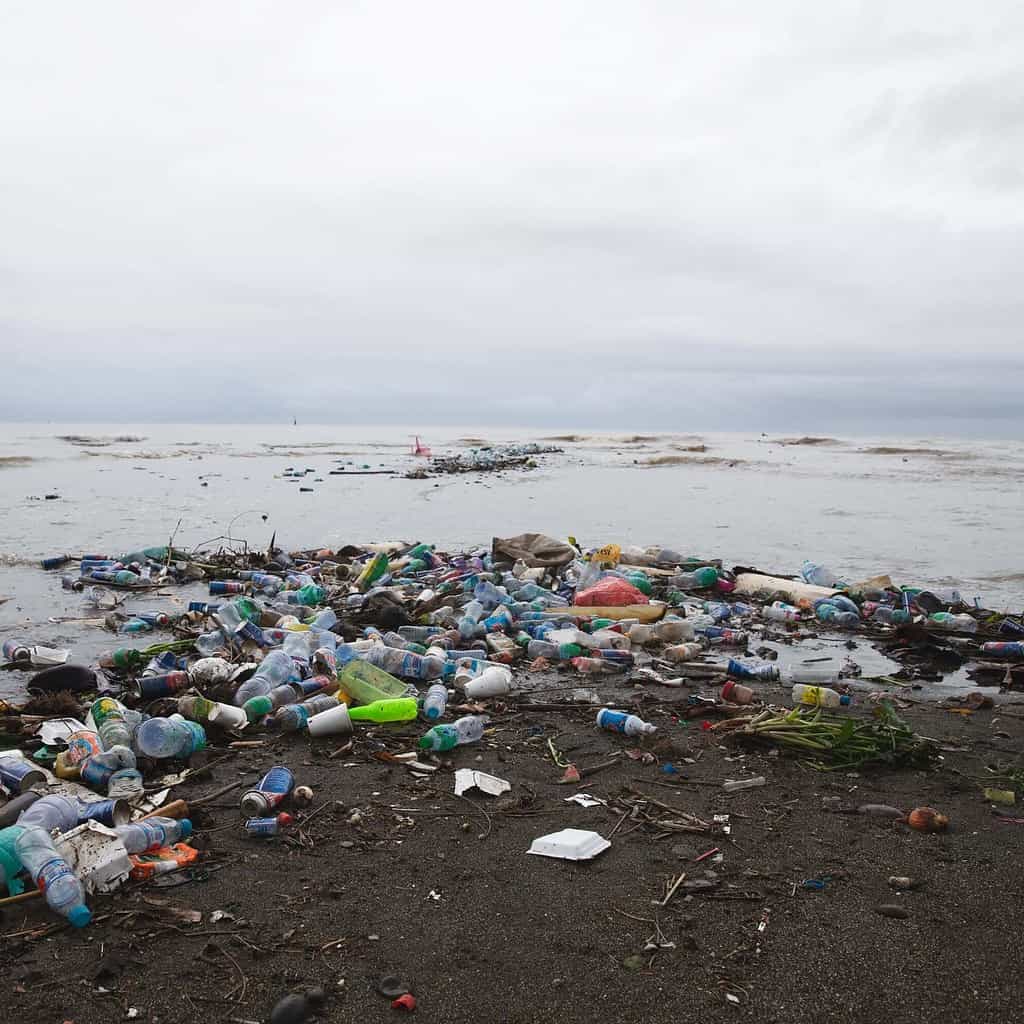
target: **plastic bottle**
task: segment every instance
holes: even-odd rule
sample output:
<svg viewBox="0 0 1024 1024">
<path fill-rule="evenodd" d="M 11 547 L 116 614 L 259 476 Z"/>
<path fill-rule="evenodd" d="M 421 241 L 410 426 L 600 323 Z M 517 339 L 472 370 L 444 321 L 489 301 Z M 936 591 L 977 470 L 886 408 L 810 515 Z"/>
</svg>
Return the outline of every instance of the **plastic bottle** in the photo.
<svg viewBox="0 0 1024 1024">
<path fill-rule="evenodd" d="M 582 655 L 582 648 L 575 644 L 557 644 L 544 640 L 536 639 L 529 642 L 527 646 L 527 655 L 531 658 L 543 657 L 553 660 L 567 661 Z"/>
<path fill-rule="evenodd" d="M 275 766 L 268 771 L 260 781 L 255 789 L 248 792 L 241 798 L 240 806 L 242 813 L 248 816 L 263 816 L 283 802 L 291 792 L 295 784 L 294 776 L 288 768 L 283 766 Z"/>
<path fill-rule="evenodd" d="M 769 663 L 753 666 L 747 665 L 734 659 L 729 659 L 726 670 L 727 674 L 740 678 L 752 679 L 764 681 L 774 681 L 780 679 L 780 670 L 776 665 Z"/>
<path fill-rule="evenodd" d="M 285 683 L 273 688 L 268 694 L 250 698 L 242 706 L 249 722 L 254 722 L 272 713 L 281 707 L 302 700 L 303 693 L 301 686 L 289 683 Z"/>
<path fill-rule="evenodd" d="M 253 676 L 241 684 L 235 692 L 233 699 L 236 706 L 242 707 L 247 700 L 253 697 L 266 695 L 275 687 L 287 682 L 295 671 L 294 661 L 283 650 L 271 650 L 263 658 Z"/>
<path fill-rule="evenodd" d="M 31 827 L 26 829 L 16 838 L 15 851 L 24 868 L 35 881 L 38 888 L 44 895 L 51 909 L 65 917 L 76 928 L 85 927 L 93 917 L 85 904 L 83 890 L 77 878 L 57 851 L 49 834 L 43 828 Z"/>
<path fill-rule="evenodd" d="M 654 624 L 653 629 L 654 636 L 663 641 L 671 643 L 676 643 L 693 639 L 695 635 L 693 623 L 686 619 L 671 615 Z"/>
<path fill-rule="evenodd" d="M 448 689 L 444 684 L 434 683 L 429 687 L 423 701 L 423 715 L 429 721 L 434 721 L 442 717 L 446 709 L 448 694 Z"/>
<path fill-rule="evenodd" d="M 145 655 L 139 650 L 132 648 L 117 648 L 119 649 L 99 655 L 98 663 L 101 668 L 122 671 L 130 670 L 142 666 L 146 659 Z"/>
<path fill-rule="evenodd" d="M 690 572 L 679 573 L 668 580 L 669 584 L 684 590 L 707 589 L 713 586 L 718 582 L 719 576 L 718 572 L 714 567 L 706 566 Z"/>
<path fill-rule="evenodd" d="M 488 718 L 480 716 L 465 716 L 450 724 L 434 725 L 418 742 L 418 747 L 436 752 L 446 752 L 457 746 L 477 742 L 482 738 Z"/>
<path fill-rule="evenodd" d="M 803 563 L 801 570 L 801 575 L 805 582 L 813 585 L 828 588 L 836 587 L 840 582 L 839 578 L 831 569 L 826 566 L 808 560 Z"/>
<path fill-rule="evenodd" d="M 721 696 L 723 701 L 738 705 L 748 705 L 754 702 L 755 696 L 755 691 L 748 687 L 730 680 L 723 685 L 721 689 Z"/>
<path fill-rule="evenodd" d="M 363 653 L 363 660 L 384 670 L 393 675 L 419 679 L 438 679 L 444 672 L 444 661 L 435 657 L 422 656 L 409 652 L 381 645 L 376 645 Z"/>
<path fill-rule="evenodd" d="M 693 660 L 702 656 L 704 649 L 700 643 L 682 643 L 675 645 L 666 647 L 662 653 L 663 657 L 667 660 L 674 662 L 683 662 Z"/>
<path fill-rule="evenodd" d="M 280 708 L 266 724 L 269 729 L 281 732 L 294 732 L 306 730 L 310 718 L 321 712 L 338 706 L 340 702 L 337 697 L 326 694 L 319 694 L 301 703 L 289 704 Z"/>
<path fill-rule="evenodd" d="M 356 587 L 362 591 L 366 591 L 370 585 L 385 575 L 389 568 L 388 556 L 383 552 L 378 552 L 367 562 L 356 581 Z"/>
<path fill-rule="evenodd" d="M 23 827 L 19 825 L 12 825 L 0 830 L 0 886 L 6 886 L 8 894 L 12 896 L 17 895 L 24 891 L 24 885 L 18 875 L 22 869 L 22 865 L 16 849 L 16 841 L 23 831 Z"/>
<path fill-rule="evenodd" d="M 56 831 L 63 833 L 75 828 L 80 822 L 80 806 L 77 800 L 58 794 L 49 794 L 39 799 L 18 817 L 18 824 L 24 827 L 37 827 L 45 829 L 49 833 Z"/>
<path fill-rule="evenodd" d="M 113 775 L 117 772 L 136 768 L 136 757 L 134 751 L 129 747 L 118 744 L 111 747 L 82 761 L 78 766 L 81 780 L 88 785 L 100 789 L 107 787 Z"/>
<path fill-rule="evenodd" d="M 815 604 L 815 614 L 820 622 L 846 628 L 856 628 L 860 623 L 859 614 L 842 610 L 834 604 L 827 601 L 822 601 Z"/>
<path fill-rule="evenodd" d="M 793 687 L 792 694 L 793 703 L 830 708 L 837 708 L 849 705 L 851 701 L 850 697 L 824 687 L 802 684 L 798 684 Z"/>
<path fill-rule="evenodd" d="M 419 709 L 417 700 L 412 697 L 381 699 L 368 704 L 349 708 L 349 717 L 352 721 L 376 723 L 385 723 L 411 721 L 417 718 Z"/>
<path fill-rule="evenodd" d="M 591 675 L 612 674 L 627 671 L 625 666 L 596 657 L 588 657 L 582 656 L 573 658 L 571 663 L 578 672 Z"/>
<path fill-rule="evenodd" d="M 764 618 L 770 621 L 785 622 L 796 622 L 800 621 L 802 614 L 801 610 L 797 607 L 785 603 L 781 601 L 776 601 L 769 606 L 763 609 L 762 614 Z"/>
<path fill-rule="evenodd" d="M 253 817 L 245 821 L 244 827 L 247 834 L 254 837 L 267 837 L 277 835 L 294 820 L 292 815 L 282 812 L 275 816 L 267 817 Z"/>
<path fill-rule="evenodd" d="M 601 728 L 631 736 L 639 736 L 653 734 L 657 727 L 627 712 L 619 711 L 603 707 L 597 714 L 596 723 Z"/>
<path fill-rule="evenodd" d="M 781 678 L 787 682 L 796 683 L 804 683 L 819 685 L 837 682 L 840 677 L 840 666 L 827 662 L 826 664 L 803 665 L 789 665 L 782 669 Z"/>
<path fill-rule="evenodd" d="M 151 718 L 142 723 L 135 732 L 135 750 L 140 754 L 155 759 L 166 759 L 170 758 L 187 759 L 193 753 L 204 748 L 206 744 L 205 732 L 201 725 L 187 720 L 177 713 L 167 718 Z"/>
<path fill-rule="evenodd" d="M 115 746 L 132 747 L 132 733 L 126 722 L 126 708 L 115 699 L 103 696 L 92 703 L 90 713 L 103 747 L 106 751 Z"/>
<path fill-rule="evenodd" d="M 114 829 L 122 840 L 128 853 L 133 854 L 143 853 L 149 850 L 172 845 L 189 837 L 193 831 L 190 819 L 175 819 L 157 816 L 133 823 L 118 826 Z"/>
<path fill-rule="evenodd" d="M 948 612 L 935 612 L 929 618 L 929 622 L 951 631 L 971 633 L 978 632 L 978 621 L 972 616 L 966 613 L 956 614 Z"/>
</svg>

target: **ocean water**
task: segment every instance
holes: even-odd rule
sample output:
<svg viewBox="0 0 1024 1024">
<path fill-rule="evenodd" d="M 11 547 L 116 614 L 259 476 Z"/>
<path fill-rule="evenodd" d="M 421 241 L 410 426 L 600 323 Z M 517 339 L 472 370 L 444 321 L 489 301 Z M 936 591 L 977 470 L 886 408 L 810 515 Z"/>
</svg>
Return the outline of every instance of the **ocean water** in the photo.
<svg viewBox="0 0 1024 1024">
<path fill-rule="evenodd" d="M 231 544 L 265 548 L 275 532 L 278 544 L 291 549 L 395 539 L 432 541 L 447 549 L 489 543 L 493 536 L 537 531 L 595 546 L 609 542 L 668 545 L 678 550 L 778 573 L 796 573 L 805 557 L 825 562 L 851 580 L 888 572 L 896 582 L 957 587 L 989 608 L 1018 611 L 1024 606 L 1021 487 L 1024 477 L 1024 442 L 927 438 L 784 438 L 754 434 L 638 435 L 482 428 L 434 428 L 422 436 L 436 454 L 535 441 L 563 449 L 540 457 L 535 470 L 406 480 L 402 474 L 425 464 L 410 453 L 413 427 L 0 424 L 0 638 L 15 635 L 73 650 L 75 659 L 89 661 L 116 640 L 89 621 L 80 595 L 61 590 L 60 572 L 42 573 L 39 558 L 66 553 L 116 553 L 169 541 L 192 548 Z M 130 597 L 129 601 L 170 610 L 204 590 Z M 0 679 L 0 697 L 22 692 L 21 673 Z M 282 474 L 289 468 L 314 470 L 297 481 Z M 350 475 L 365 470 L 394 470 L 396 475 Z"/>
<path fill-rule="evenodd" d="M 299 547 L 385 539 L 430 540 L 446 547 L 488 542 L 493 536 L 534 530 L 560 537 L 573 533 L 586 546 L 608 542 L 657 543 L 735 563 L 792 572 L 809 556 L 853 578 L 888 572 L 896 581 L 938 585 L 958 585 L 990 606 L 1020 608 L 1024 574 L 1022 487 L 1024 480 L 1024 442 L 933 438 L 834 438 L 812 443 L 753 434 L 661 435 L 638 436 L 500 428 L 434 428 L 422 437 L 437 454 L 492 444 L 538 441 L 563 447 L 563 454 L 543 456 L 536 471 L 407 480 L 398 475 L 330 476 L 330 469 L 393 469 L 402 473 L 423 463 L 409 453 L 413 427 L 0 424 L 0 572 L 47 555 L 126 549 L 168 541 L 191 546 L 230 537 L 263 548 L 274 531 L 281 545 Z M 289 467 L 315 470 L 299 482 L 281 475 Z"/>
</svg>

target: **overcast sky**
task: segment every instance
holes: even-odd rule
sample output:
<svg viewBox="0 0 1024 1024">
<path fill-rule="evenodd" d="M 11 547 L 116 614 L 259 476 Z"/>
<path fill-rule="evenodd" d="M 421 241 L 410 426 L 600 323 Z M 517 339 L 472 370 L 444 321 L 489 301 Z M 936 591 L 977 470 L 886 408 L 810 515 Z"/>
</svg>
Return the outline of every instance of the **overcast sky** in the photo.
<svg viewBox="0 0 1024 1024">
<path fill-rule="evenodd" d="M 563 0 L 358 2 L 5 2 L 0 20 L 0 419 L 185 420 L 477 423 L 695 430 L 725 427 L 890 433 L 919 430 L 1022 436 L 1024 363 L 1024 6 L 1017 2 L 728 2 Z"/>
</svg>

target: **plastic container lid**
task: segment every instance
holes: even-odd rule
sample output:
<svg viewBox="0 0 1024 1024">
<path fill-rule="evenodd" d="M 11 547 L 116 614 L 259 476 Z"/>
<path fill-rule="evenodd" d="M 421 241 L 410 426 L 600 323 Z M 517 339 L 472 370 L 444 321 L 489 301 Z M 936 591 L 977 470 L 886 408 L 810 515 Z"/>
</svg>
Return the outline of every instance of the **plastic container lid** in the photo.
<svg viewBox="0 0 1024 1024">
<path fill-rule="evenodd" d="M 527 853 L 532 854 L 575 861 L 591 859 L 610 847 L 612 843 L 595 832 L 569 828 L 535 839 Z"/>
<path fill-rule="evenodd" d="M 88 907 L 82 904 L 73 907 L 69 912 L 67 916 L 69 922 L 73 927 L 80 928 L 84 927 L 90 923 L 92 918 L 92 914 Z"/>
<path fill-rule="evenodd" d="M 190 819 L 186 818 L 179 821 L 180 837 L 183 840 L 189 837 L 192 833 L 193 827 Z"/>
</svg>

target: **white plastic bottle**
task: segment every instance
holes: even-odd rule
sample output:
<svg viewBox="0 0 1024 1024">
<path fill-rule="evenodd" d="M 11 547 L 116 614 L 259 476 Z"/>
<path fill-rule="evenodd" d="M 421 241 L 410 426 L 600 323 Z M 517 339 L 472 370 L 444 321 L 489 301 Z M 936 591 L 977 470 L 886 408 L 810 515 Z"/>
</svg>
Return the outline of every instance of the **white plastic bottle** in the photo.
<svg viewBox="0 0 1024 1024">
<path fill-rule="evenodd" d="M 93 917 L 85 904 L 83 889 L 78 879 L 58 852 L 49 834 L 41 827 L 25 828 L 15 843 L 16 852 L 24 868 L 35 881 L 38 888 L 44 895 L 51 909 L 65 917 L 76 928 L 85 927 Z"/>
<path fill-rule="evenodd" d="M 849 705 L 851 701 L 850 697 L 839 693 L 829 688 L 811 685 L 798 684 L 793 687 L 792 694 L 793 703 L 829 708 L 837 708 Z"/>
</svg>

